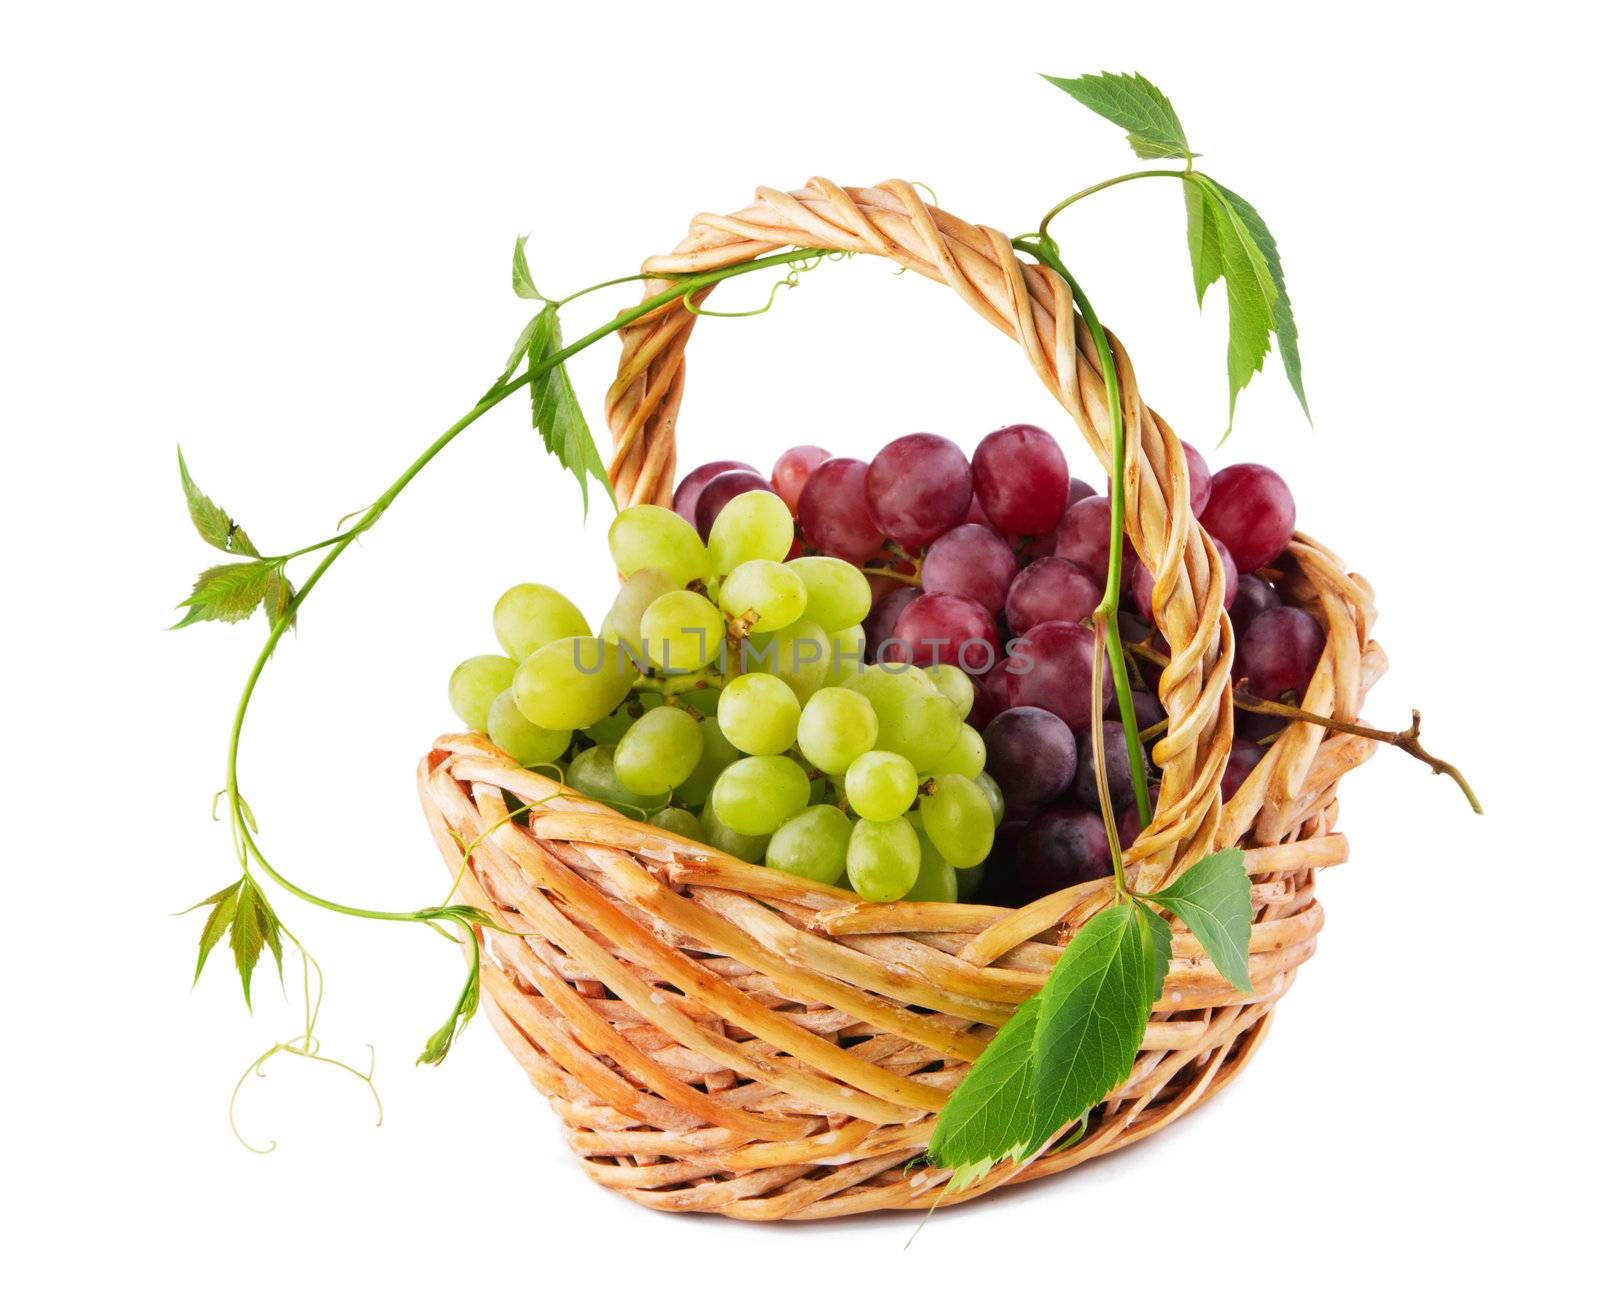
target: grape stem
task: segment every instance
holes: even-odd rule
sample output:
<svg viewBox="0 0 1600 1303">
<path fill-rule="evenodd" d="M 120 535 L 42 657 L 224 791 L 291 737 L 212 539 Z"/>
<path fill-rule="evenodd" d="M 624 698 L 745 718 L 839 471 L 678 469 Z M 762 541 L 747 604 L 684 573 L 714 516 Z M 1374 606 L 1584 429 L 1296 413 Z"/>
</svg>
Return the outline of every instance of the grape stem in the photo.
<svg viewBox="0 0 1600 1303">
<path fill-rule="evenodd" d="M 910 574 L 886 568 L 876 567 L 861 567 L 861 573 L 869 577 L 880 577 L 913 586 L 919 585 L 921 581 L 920 570 L 920 562 L 918 562 L 916 570 Z"/>
</svg>

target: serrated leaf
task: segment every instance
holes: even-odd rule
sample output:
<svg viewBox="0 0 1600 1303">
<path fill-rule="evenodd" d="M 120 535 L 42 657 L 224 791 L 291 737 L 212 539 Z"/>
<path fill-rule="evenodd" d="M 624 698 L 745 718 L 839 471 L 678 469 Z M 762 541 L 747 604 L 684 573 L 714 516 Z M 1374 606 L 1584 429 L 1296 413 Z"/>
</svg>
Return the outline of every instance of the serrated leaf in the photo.
<svg viewBox="0 0 1600 1303">
<path fill-rule="evenodd" d="M 209 955 L 229 927 L 236 907 L 239 882 L 236 882 L 191 907 L 189 912 L 209 904 L 215 906 L 207 918 L 202 930 L 194 979 L 197 984 Z"/>
<path fill-rule="evenodd" d="M 251 978 L 265 941 L 261 914 L 258 908 L 259 895 L 251 882 L 246 878 L 241 884 L 229 934 L 230 945 L 240 977 L 247 1006 L 251 1004 Z"/>
<path fill-rule="evenodd" d="M 255 560 L 210 567 L 201 573 L 190 596 L 178 605 L 189 610 L 173 628 L 181 628 L 199 621 L 235 622 L 248 618 L 266 599 L 275 568 L 271 561 Z"/>
<path fill-rule="evenodd" d="M 280 565 L 274 568 L 266 586 L 263 602 L 269 624 L 274 626 L 289 612 L 297 592 Z M 297 616 L 291 618 L 290 627 L 294 628 Z"/>
<path fill-rule="evenodd" d="M 585 516 L 588 508 L 588 479 L 592 476 L 603 486 L 614 505 L 615 501 L 607 473 L 563 362 L 535 377 L 529 384 L 533 424 L 542 436 L 547 450 L 577 478 L 583 497 Z M 562 342 L 556 305 L 548 304 L 535 319 L 528 352 L 531 367 L 560 351 Z"/>
<path fill-rule="evenodd" d="M 941 1110 L 927 1148 L 932 1162 L 961 1172 L 963 1185 L 979 1178 L 1003 1158 L 1025 1158 L 1033 1151 L 1022 1149 L 1035 1132 L 1031 1087 L 1034 1039 L 1040 1007 L 1038 995 L 1023 1001 L 1009 1021 L 1002 1026 Z"/>
<path fill-rule="evenodd" d="M 1127 131 L 1127 138 L 1135 153 L 1142 159 L 1193 158 L 1186 136 L 1170 101 L 1160 90 L 1140 74 L 1114 74 L 1104 72 L 1074 78 L 1044 77 L 1048 81 L 1084 105 Z"/>
<path fill-rule="evenodd" d="M 180 447 L 177 452 L 182 485 L 191 519 L 202 539 L 217 549 L 253 557 L 259 555 L 250 539 L 229 515 L 197 487 L 189 472 Z"/>
<path fill-rule="evenodd" d="M 1239 214 L 1222 198 L 1208 178 L 1201 178 L 1206 185 L 1206 199 L 1217 226 L 1222 274 L 1227 294 L 1229 315 L 1228 375 L 1229 379 L 1229 429 L 1230 433 L 1238 395 L 1260 369 L 1269 350 L 1276 290 L 1264 255 Z"/>
<path fill-rule="evenodd" d="M 1207 178 L 1221 198 L 1237 215 L 1259 250 L 1266 265 L 1275 291 L 1272 307 L 1274 331 L 1278 337 L 1279 349 L 1286 375 L 1309 421 L 1309 408 L 1303 386 L 1297 331 L 1287 290 L 1280 256 L 1275 240 L 1257 210 L 1239 195 L 1211 179 Z"/>
<path fill-rule="evenodd" d="M 1167 925 L 1155 915 L 1142 916 L 1135 904 L 1125 903 L 1100 911 L 1071 939 L 1038 997 L 1041 1002 L 1033 1048 L 1034 1131 L 1024 1144 L 1029 1152 L 1041 1146 L 1062 1127 L 1097 1104 L 1131 1072 L 1153 1003 L 1156 974 L 1159 933 Z"/>
<path fill-rule="evenodd" d="M 1188 247 L 1190 253 L 1197 303 L 1203 303 L 1205 292 L 1222 274 L 1220 238 L 1212 201 L 1198 180 L 1186 179 L 1182 188 L 1185 202 Z"/>
<path fill-rule="evenodd" d="M 1139 925 L 1147 932 L 1144 944 L 1149 957 L 1152 1005 L 1161 998 L 1166 977 L 1170 968 L 1172 951 L 1172 930 L 1166 920 L 1142 903 L 1135 901 L 1139 916 Z"/>
<path fill-rule="evenodd" d="M 1204 857 L 1161 892 L 1153 893 L 1148 899 L 1171 911 L 1189 927 L 1215 966 L 1236 989 L 1247 993 L 1253 990 L 1247 967 L 1252 913 L 1250 905 L 1250 879 L 1245 870 L 1243 851 L 1229 848 Z"/>
<path fill-rule="evenodd" d="M 515 242 L 512 269 L 512 288 L 519 298 L 538 301 L 547 301 L 534 285 L 525 255 L 525 246 L 528 236 L 519 236 Z"/>
</svg>

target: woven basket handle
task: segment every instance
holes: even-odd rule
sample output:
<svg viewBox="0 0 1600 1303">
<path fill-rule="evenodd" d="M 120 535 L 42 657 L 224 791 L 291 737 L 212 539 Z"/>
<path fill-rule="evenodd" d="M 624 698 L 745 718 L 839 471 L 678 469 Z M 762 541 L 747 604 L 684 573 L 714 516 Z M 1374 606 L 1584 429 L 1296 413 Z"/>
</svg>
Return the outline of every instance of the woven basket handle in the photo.
<svg viewBox="0 0 1600 1303">
<path fill-rule="evenodd" d="M 1006 236 L 929 206 L 909 183 L 894 180 L 867 189 L 847 189 L 816 177 L 797 192 L 758 188 L 755 204 L 731 215 L 700 214 L 673 253 L 646 260 L 644 272 L 693 273 L 716 269 L 793 246 L 878 255 L 953 289 L 974 311 L 1020 344 L 1038 376 L 1076 423 L 1103 468 L 1110 464 L 1110 426 L 1097 350 L 1074 307 L 1070 287 L 1049 268 L 1020 262 Z M 1115 336 L 1110 336 L 1127 429 L 1127 528 L 1137 555 L 1155 574 L 1155 622 L 1174 651 L 1159 692 L 1171 724 L 1154 751 L 1164 776 L 1156 818 L 1127 858 L 1139 862 L 1141 884 L 1160 881 L 1212 849 L 1221 813 L 1220 781 L 1232 741 L 1232 632 L 1224 617 L 1221 558 L 1189 510 L 1187 462 L 1172 428 L 1142 402 L 1131 365 Z M 684 351 L 697 318 L 680 300 L 624 328 L 618 376 L 607 395 L 606 413 L 615 446 L 609 473 L 621 503 L 670 503 L 676 462 L 675 433 L 685 374 Z M 669 280 L 646 281 L 646 297 L 666 290 Z"/>
</svg>

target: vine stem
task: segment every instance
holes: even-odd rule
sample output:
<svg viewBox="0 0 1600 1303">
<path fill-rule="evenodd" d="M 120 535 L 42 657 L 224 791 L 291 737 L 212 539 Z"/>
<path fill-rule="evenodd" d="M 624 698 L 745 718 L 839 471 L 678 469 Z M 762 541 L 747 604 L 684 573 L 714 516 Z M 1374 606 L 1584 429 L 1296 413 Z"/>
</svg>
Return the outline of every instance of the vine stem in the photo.
<svg viewBox="0 0 1600 1303">
<path fill-rule="evenodd" d="M 1116 617 L 1121 588 L 1125 511 L 1124 463 L 1126 437 L 1119 383 L 1106 332 L 1079 284 L 1063 264 L 1054 241 L 1042 233 L 1035 240 L 1015 239 L 1012 246 L 1029 254 L 1061 276 L 1070 287 L 1076 305 L 1096 345 L 1104 384 L 1111 435 L 1111 512 L 1106 589 L 1093 614 L 1096 641 L 1091 700 L 1098 703 L 1102 689 L 1104 648 L 1109 648 L 1114 688 L 1135 790 L 1135 798 L 1141 828 L 1149 825 L 1152 817 L 1145 766 L 1126 661 Z M 1108 800 L 1102 803 L 1118 885 L 1122 887 L 1120 849 Z M 1094 743 L 1097 765 L 1104 774 L 1102 738 Z M 1091 728 L 1091 737 L 1098 739 L 1103 730 Z"/>
<path fill-rule="evenodd" d="M 536 363 L 531 361 L 523 375 L 497 383 L 465 414 L 430 444 L 362 515 L 356 524 L 335 539 L 273 626 L 248 675 L 235 712 L 230 734 L 227 762 L 227 791 L 242 866 L 249 877 L 251 859 L 281 888 L 308 903 L 340 914 L 386 921 L 429 921 L 437 910 L 376 911 L 334 902 L 300 887 L 279 873 L 262 853 L 243 814 L 238 778 L 238 758 L 244 722 L 261 674 L 284 633 L 319 581 L 357 537 L 372 527 L 414 478 L 464 430 L 511 395 L 598 341 L 687 295 L 736 276 L 815 258 L 824 251 L 805 247 L 686 277 L 675 278 L 671 287 L 618 314 L 610 321 Z"/>
<path fill-rule="evenodd" d="M 1193 175 L 1193 166 L 1191 158 L 1189 168 L 1183 170 L 1171 169 L 1156 169 L 1142 170 L 1120 175 L 1103 181 L 1076 192 L 1061 201 L 1049 210 L 1040 223 L 1037 234 L 1042 238 L 1048 238 L 1046 234 L 1048 226 L 1052 220 L 1068 207 L 1082 199 L 1128 181 L 1153 177 L 1169 177 L 1182 179 Z"/>
</svg>

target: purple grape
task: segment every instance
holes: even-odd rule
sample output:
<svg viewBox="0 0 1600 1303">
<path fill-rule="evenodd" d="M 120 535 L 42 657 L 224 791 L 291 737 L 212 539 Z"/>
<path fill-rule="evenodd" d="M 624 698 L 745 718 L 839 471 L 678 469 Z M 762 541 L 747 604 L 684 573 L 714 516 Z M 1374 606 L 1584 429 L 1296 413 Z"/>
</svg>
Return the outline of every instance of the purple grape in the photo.
<svg viewBox="0 0 1600 1303">
<path fill-rule="evenodd" d="M 999 637 L 993 618 L 982 606 L 968 598 L 946 593 L 923 593 L 904 607 L 895 623 L 893 637 L 883 652 L 883 660 L 908 661 L 917 665 L 954 664 L 974 675 L 989 672 L 999 659 Z"/>
<path fill-rule="evenodd" d="M 1270 583 L 1253 574 L 1239 576 L 1236 597 L 1229 610 L 1236 641 L 1242 638 L 1252 619 L 1264 611 L 1281 607 L 1283 601 Z"/>
<path fill-rule="evenodd" d="M 1073 733 L 1058 717 L 1035 706 L 1007 709 L 994 716 L 982 733 L 987 754 L 985 768 L 1000 786 L 1009 810 L 1019 811 L 1052 802 L 1064 794 L 1072 783 L 1080 760 Z"/>
<path fill-rule="evenodd" d="M 1017 851 L 1017 879 L 1026 899 L 1036 899 L 1064 888 L 1110 875 L 1112 871 L 1110 846 L 1099 811 L 1067 807 L 1044 811 L 1030 821 L 1022 835 Z"/>
<path fill-rule="evenodd" d="M 698 466 L 683 477 L 673 495 L 673 510 L 691 524 L 696 524 L 696 505 L 703 489 L 710 480 L 727 471 L 738 470 L 754 472 L 755 468 L 741 461 L 727 460 L 717 460 Z"/>
<path fill-rule="evenodd" d="M 863 625 L 867 652 L 866 660 L 876 662 L 880 649 L 893 638 L 895 625 L 900 615 L 908 605 L 920 595 L 919 590 L 911 585 L 895 584 L 871 609 Z"/>
<path fill-rule="evenodd" d="M 940 436 L 920 432 L 893 440 L 872 459 L 865 481 L 865 497 L 871 517 L 881 533 L 909 548 L 923 548 L 964 520 L 972 498 L 972 472 L 958 445 Z"/>
<path fill-rule="evenodd" d="M 1289 721 L 1276 716 L 1241 709 L 1236 707 L 1234 713 L 1236 739 L 1242 739 L 1257 743 L 1261 743 L 1270 736 L 1280 731 Z"/>
<path fill-rule="evenodd" d="M 1266 750 L 1253 741 L 1235 737 L 1221 780 L 1221 795 L 1224 802 L 1231 800 L 1245 781 L 1265 756 Z"/>
<path fill-rule="evenodd" d="M 1087 498 L 1097 496 L 1097 490 L 1089 482 L 1076 478 L 1072 478 L 1069 485 L 1067 505 L 1068 509 L 1078 502 Z"/>
<path fill-rule="evenodd" d="M 812 470 L 798 501 L 798 518 L 807 543 L 823 554 L 838 557 L 859 566 L 880 550 L 884 542 L 884 533 L 873 520 L 866 499 L 867 464 L 856 459 L 833 458 Z"/>
<path fill-rule="evenodd" d="M 1056 440 L 1047 432 L 1033 425 L 1012 425 L 993 432 L 980 441 L 972 460 L 974 491 L 992 525 L 999 533 L 1020 536 L 1037 536 L 1054 530 L 1066 508 L 1069 480 L 1066 460 Z"/>
<path fill-rule="evenodd" d="M 1153 621 L 1153 574 L 1136 556 L 1132 556 L 1130 548 L 1128 566 L 1131 571 L 1131 591 L 1136 605 L 1144 618 Z M 1230 609 L 1237 597 L 1239 576 L 1230 552 L 1220 541 L 1213 540 L 1221 560 L 1224 578 L 1223 609 Z"/>
<path fill-rule="evenodd" d="M 1235 672 L 1246 680 L 1250 691 L 1262 699 L 1276 701 L 1291 693 L 1297 698 L 1303 695 L 1312 678 L 1325 646 L 1325 633 L 1311 616 L 1297 608 L 1280 606 L 1260 613 L 1250 622 L 1247 632 L 1238 645 Z"/>
<path fill-rule="evenodd" d="M 1106 763 L 1107 784 L 1113 810 L 1120 811 L 1134 800 L 1134 784 L 1124 733 L 1120 722 L 1104 719 L 1098 722 L 1102 732 Z M 1086 808 L 1098 809 L 1099 799 L 1094 763 L 1092 733 L 1087 727 L 1074 733 L 1074 740 L 1079 760 L 1072 791 L 1077 801 Z"/>
<path fill-rule="evenodd" d="M 751 491 L 773 492 L 771 483 L 756 472 L 736 469 L 726 471 L 714 477 L 703 486 L 696 500 L 694 523 L 703 540 L 708 539 L 712 525 L 725 505 L 740 494 Z"/>
<path fill-rule="evenodd" d="M 1108 498 L 1098 495 L 1082 499 L 1070 506 L 1063 517 L 1057 533 L 1055 555 L 1074 562 L 1091 575 L 1103 591 L 1108 571 L 1111 505 Z M 1130 576 L 1130 568 L 1125 562 L 1122 573 L 1125 592 Z M 1131 546 L 1125 545 L 1124 558 L 1134 555 Z"/>
<path fill-rule="evenodd" d="M 1192 513 L 1198 519 L 1207 507 L 1212 491 L 1212 476 L 1202 455 L 1187 442 L 1180 441 L 1185 455 L 1189 477 L 1189 496 Z"/>
<path fill-rule="evenodd" d="M 1063 621 L 1045 621 L 1031 628 L 1025 637 L 1017 639 L 1001 670 L 1006 677 L 1005 699 L 1007 706 L 1038 706 L 1056 715 L 1074 730 L 1086 727 L 1090 720 L 1099 717 L 1114 693 L 1108 662 L 1103 668 L 1101 701 L 1091 702 L 1094 634 L 1082 625 Z"/>
<path fill-rule="evenodd" d="M 961 524 L 932 542 L 923 560 L 922 587 L 928 593 L 950 593 L 971 599 L 992 613 L 997 613 L 1006 602 L 1007 593 L 1017 572 L 1016 558 L 1003 538 L 991 529 L 979 524 Z"/>
<path fill-rule="evenodd" d="M 1132 802 L 1121 811 L 1117 818 L 1117 832 L 1120 846 L 1125 849 L 1133 843 L 1142 829 L 1137 802 Z M 1157 784 L 1151 784 L 1148 789 L 1150 807 L 1153 812 L 1156 806 L 1159 788 Z"/>
<path fill-rule="evenodd" d="M 1103 594 L 1103 578 L 1099 583 L 1078 564 L 1057 556 L 1048 556 L 1032 562 L 1015 577 L 1005 598 L 1005 617 L 1013 633 L 1024 634 L 1036 625 L 1049 620 L 1077 621 L 1089 618 Z"/>
<path fill-rule="evenodd" d="M 1240 573 L 1254 572 L 1278 556 L 1288 544 L 1294 532 L 1296 513 L 1293 496 L 1282 478 L 1264 465 L 1246 463 L 1227 467 L 1213 475 L 1210 498 L 1201 521 L 1213 538 L 1228 545 Z"/>
<path fill-rule="evenodd" d="M 1165 712 L 1155 693 L 1134 687 L 1130 692 L 1136 724 L 1141 732 L 1155 725 L 1165 718 Z M 1120 707 L 1114 696 L 1105 709 L 1105 719 L 1120 722 Z"/>
</svg>

